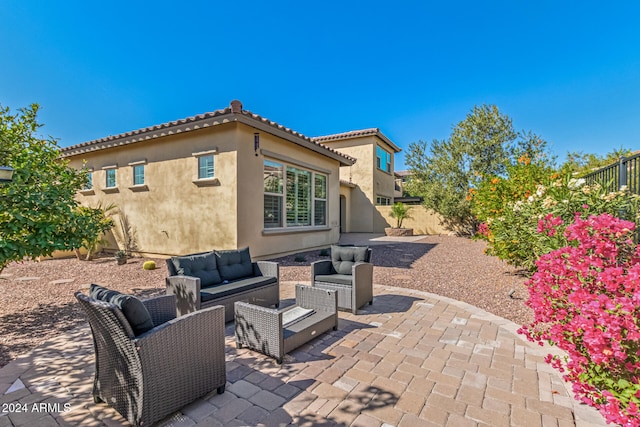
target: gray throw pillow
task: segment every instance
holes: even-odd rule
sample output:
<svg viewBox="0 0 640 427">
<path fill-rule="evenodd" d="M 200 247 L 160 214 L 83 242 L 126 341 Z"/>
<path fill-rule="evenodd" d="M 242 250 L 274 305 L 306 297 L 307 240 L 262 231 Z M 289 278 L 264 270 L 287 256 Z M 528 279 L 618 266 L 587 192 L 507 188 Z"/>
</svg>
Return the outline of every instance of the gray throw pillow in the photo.
<svg viewBox="0 0 640 427">
<path fill-rule="evenodd" d="M 153 328 L 154 326 L 150 313 L 142 302 L 134 296 L 120 293 L 95 284 L 91 284 L 90 291 L 90 297 L 94 299 L 110 303 L 118 307 L 122 312 L 128 321 L 135 335 L 137 336 Z"/>
<path fill-rule="evenodd" d="M 337 246 L 333 245 L 331 248 L 332 265 L 337 274 L 350 275 L 352 274 L 352 267 L 357 262 L 367 262 L 368 247 L 346 246 Z"/>
<path fill-rule="evenodd" d="M 170 259 L 176 270 L 177 274 L 182 275 L 200 278 L 202 288 L 216 285 L 222 282 L 222 279 L 219 272 L 217 264 L 216 256 L 214 252 L 209 252 L 203 254 L 191 255 L 180 257 L 174 257 Z"/>
<path fill-rule="evenodd" d="M 253 269 L 249 249 L 247 246 L 246 248 L 235 250 L 215 251 L 218 266 L 222 280 L 234 280 L 243 278 L 253 276 Z"/>
</svg>

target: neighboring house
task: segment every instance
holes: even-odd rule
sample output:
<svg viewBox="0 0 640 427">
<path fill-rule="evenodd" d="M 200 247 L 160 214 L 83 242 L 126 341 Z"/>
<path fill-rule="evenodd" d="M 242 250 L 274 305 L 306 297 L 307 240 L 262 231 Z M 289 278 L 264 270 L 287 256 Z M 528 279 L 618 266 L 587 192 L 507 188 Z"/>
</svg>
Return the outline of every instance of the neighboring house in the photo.
<svg viewBox="0 0 640 427">
<path fill-rule="evenodd" d="M 93 206 L 115 204 L 120 211 L 111 247 L 129 248 L 143 255 L 165 256 L 219 249 L 231 249 L 249 246 L 253 257 L 258 258 L 328 246 L 339 241 L 340 196 L 351 184 L 342 184 L 343 172 L 353 166 L 356 160 L 347 149 L 342 152 L 321 143 L 322 138 L 312 139 L 243 109 L 240 101 L 233 101 L 229 108 L 80 144 L 62 149 L 62 156 L 70 161 L 71 166 L 90 170 L 90 179 L 78 197 L 82 204 Z M 369 140 L 369 145 L 358 160 L 371 169 L 368 175 L 356 168 L 358 178 L 368 176 L 361 187 L 369 202 L 378 197 L 393 198 L 393 153 L 400 150 L 376 130 L 355 140 Z M 373 144 L 389 153 L 375 169 L 376 155 Z M 350 231 L 372 231 L 371 211 L 364 225 Z M 357 202 L 352 213 L 366 210 L 359 196 L 352 196 Z"/>
<path fill-rule="evenodd" d="M 393 205 L 395 195 L 394 155 L 402 150 L 380 132 L 379 128 L 372 128 L 312 138 L 316 142 L 327 146 L 358 160 L 355 164 L 341 166 L 340 171 L 340 232 L 367 232 L 384 233 L 384 228 L 390 225 L 377 207 Z"/>
<path fill-rule="evenodd" d="M 412 175 L 410 171 L 405 170 L 401 171 L 395 171 L 395 195 L 394 202 L 398 203 L 402 203 L 412 205 L 420 205 L 424 199 L 422 197 L 412 196 L 406 194 L 406 186 Z"/>
</svg>

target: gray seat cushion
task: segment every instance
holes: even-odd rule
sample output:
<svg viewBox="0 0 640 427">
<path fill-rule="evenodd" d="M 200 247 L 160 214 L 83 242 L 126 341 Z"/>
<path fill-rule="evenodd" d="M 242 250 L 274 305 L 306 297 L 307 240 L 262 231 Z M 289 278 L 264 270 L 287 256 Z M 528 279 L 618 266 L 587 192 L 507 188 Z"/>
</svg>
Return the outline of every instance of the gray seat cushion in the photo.
<svg viewBox="0 0 640 427">
<path fill-rule="evenodd" d="M 353 275 L 333 274 L 331 275 L 316 275 L 314 279 L 316 283 L 317 282 L 329 283 L 345 285 L 352 285 Z"/>
<path fill-rule="evenodd" d="M 215 251 L 216 261 L 222 280 L 230 281 L 252 276 L 253 276 L 253 268 L 249 251 L 249 247 L 241 249 L 235 250 Z"/>
<path fill-rule="evenodd" d="M 94 299 L 110 303 L 118 307 L 122 312 L 128 321 L 135 335 L 137 336 L 155 327 L 150 314 L 143 302 L 134 296 L 125 294 L 112 290 L 103 287 L 95 284 L 91 284 L 90 289 L 90 297 Z"/>
<path fill-rule="evenodd" d="M 333 268 L 336 273 L 344 275 L 352 275 L 352 266 L 357 262 L 368 262 L 368 247 L 346 246 L 339 246 L 333 245 L 331 248 L 331 259 Z"/>
<path fill-rule="evenodd" d="M 172 257 L 171 261 L 178 275 L 182 275 L 200 278 L 201 283 L 201 287 L 207 287 L 216 285 L 222 282 L 223 280 L 218 269 L 217 260 L 216 256 L 214 252 L 206 252 L 208 253 L 190 255 L 178 257 Z"/>
<path fill-rule="evenodd" d="M 203 289 L 200 290 L 201 301 L 204 302 L 224 297 L 245 291 L 255 289 L 261 286 L 265 286 L 270 284 L 277 283 L 277 279 L 275 277 L 263 276 L 251 277 Z"/>
</svg>

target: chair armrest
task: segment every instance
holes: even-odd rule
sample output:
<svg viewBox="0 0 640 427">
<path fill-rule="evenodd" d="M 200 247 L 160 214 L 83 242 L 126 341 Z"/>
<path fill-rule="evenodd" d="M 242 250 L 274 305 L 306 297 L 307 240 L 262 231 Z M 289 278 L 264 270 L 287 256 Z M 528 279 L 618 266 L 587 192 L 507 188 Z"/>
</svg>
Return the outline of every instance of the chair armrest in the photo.
<svg viewBox="0 0 640 427">
<path fill-rule="evenodd" d="M 225 376 L 225 323 L 223 306 L 214 306 L 179 317 L 155 327 L 133 340 L 144 368 L 145 390 L 164 390 L 181 389 L 180 385 L 200 381 L 209 381 L 212 376 Z"/>
<path fill-rule="evenodd" d="M 280 359 L 283 357 L 284 345 L 282 322 L 282 310 L 268 308 L 242 302 L 235 302 L 234 306 L 235 314 L 235 334 L 236 342 L 241 347 L 243 346 L 258 350 L 270 356 Z"/>
<path fill-rule="evenodd" d="M 329 290 L 300 285 L 298 284 L 295 289 L 296 297 L 296 304 L 301 307 L 332 313 L 337 313 L 337 292 L 334 290 Z"/>
<path fill-rule="evenodd" d="M 315 280 L 315 275 L 324 275 L 333 274 L 332 267 L 332 262 L 329 260 L 322 260 L 316 261 L 311 263 L 311 285 L 314 286 Z"/>
<path fill-rule="evenodd" d="M 176 318 L 176 295 L 163 295 L 143 300 L 142 301 L 150 314 L 154 325 L 159 325 Z"/>
<path fill-rule="evenodd" d="M 182 316 L 200 309 L 201 303 L 200 289 L 201 289 L 200 279 L 196 277 L 179 275 L 177 276 L 171 276 L 166 278 L 166 291 L 168 295 L 176 295 L 176 301 L 177 315 Z"/>
<path fill-rule="evenodd" d="M 275 277 L 279 282 L 279 265 L 277 262 L 267 261 L 258 261 L 253 263 L 254 276 L 260 276 Z"/>
<path fill-rule="evenodd" d="M 353 307 L 361 307 L 364 303 L 373 301 L 373 264 L 364 262 L 356 262 L 352 268 L 353 282 L 352 292 L 354 304 Z"/>
</svg>

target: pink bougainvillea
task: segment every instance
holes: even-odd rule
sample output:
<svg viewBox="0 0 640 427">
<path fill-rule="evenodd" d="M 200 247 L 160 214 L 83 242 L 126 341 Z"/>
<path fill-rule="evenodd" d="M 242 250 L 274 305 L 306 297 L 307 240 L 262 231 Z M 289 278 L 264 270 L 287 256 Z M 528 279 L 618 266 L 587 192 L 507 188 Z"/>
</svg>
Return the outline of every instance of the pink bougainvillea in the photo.
<svg viewBox="0 0 640 427">
<path fill-rule="evenodd" d="M 564 233 L 570 244 L 542 256 L 537 261 L 537 271 L 527 283 L 530 296 L 526 304 L 534 310 L 535 321 L 518 331 L 541 345 L 546 341 L 566 351 L 566 357 L 548 356 L 545 360 L 564 374 L 564 378 L 572 383 L 576 398 L 598 409 L 608 421 L 627 426 L 640 426 L 640 246 L 633 245 L 632 236 L 636 224 L 605 214 L 583 218 L 576 214 L 575 222 L 567 227 Z M 562 226 L 562 219 L 548 215 L 538 223 L 538 232 L 552 236 L 553 230 Z"/>
</svg>

